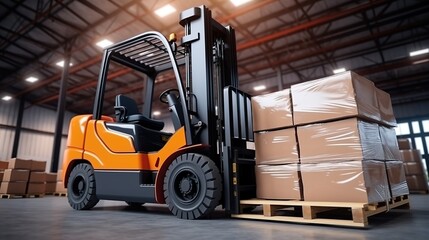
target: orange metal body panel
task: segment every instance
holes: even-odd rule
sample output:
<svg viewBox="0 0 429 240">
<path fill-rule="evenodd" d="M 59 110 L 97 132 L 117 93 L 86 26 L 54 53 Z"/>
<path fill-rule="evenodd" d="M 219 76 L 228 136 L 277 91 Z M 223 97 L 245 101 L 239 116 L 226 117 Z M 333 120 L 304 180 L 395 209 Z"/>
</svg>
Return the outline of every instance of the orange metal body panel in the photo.
<svg viewBox="0 0 429 240">
<path fill-rule="evenodd" d="M 106 147 L 111 151 L 117 153 L 135 153 L 136 151 L 134 147 L 132 137 L 126 134 L 125 134 L 107 129 L 104 121 L 97 121 L 96 125 L 96 129 L 97 133 L 102 140 Z"/>
</svg>

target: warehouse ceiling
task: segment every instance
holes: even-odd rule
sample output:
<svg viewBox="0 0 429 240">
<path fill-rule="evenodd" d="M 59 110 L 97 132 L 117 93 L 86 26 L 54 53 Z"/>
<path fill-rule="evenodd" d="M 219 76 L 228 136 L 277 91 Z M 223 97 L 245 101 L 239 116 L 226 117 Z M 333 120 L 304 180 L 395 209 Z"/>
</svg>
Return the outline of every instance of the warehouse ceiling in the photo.
<svg viewBox="0 0 429 240">
<path fill-rule="evenodd" d="M 107 39 L 115 43 L 146 31 L 156 30 L 167 36 L 174 31 L 179 37 L 183 36 L 183 29 L 178 23 L 180 12 L 194 6 L 205 5 L 212 10 L 213 17 L 222 24 L 236 28 L 239 83 L 241 89 L 253 95 L 265 93 L 288 87 L 292 84 L 332 75 L 334 70 L 341 68 L 354 71 L 369 78 L 380 88 L 390 93 L 394 104 L 429 100 L 429 53 L 410 57 L 410 52 L 429 48 L 429 1 L 409 0 L 388 1 L 378 0 L 363 1 L 331 0 L 327 1 L 291 0 L 251 0 L 237 7 L 229 0 L 108 0 L 102 1 L 80 0 L 16 0 L 12 1 L 0 1 L 0 97 L 11 96 L 12 100 L 24 98 L 31 105 L 40 105 L 56 109 L 57 105 L 63 68 L 56 64 L 63 59 L 68 48 L 72 54 L 67 84 L 66 110 L 77 113 L 91 113 L 103 49 L 95 44 L 101 40 Z M 112 78 L 116 87 L 107 94 L 113 106 L 114 96 L 118 93 L 142 95 L 143 83 L 140 75 L 118 68 Z M 155 11 L 167 4 L 175 8 L 175 12 L 160 18 Z M 174 78 L 167 74 L 159 79 L 160 88 L 172 87 Z M 166 105 L 156 104 L 154 109 L 166 113 Z M 253 90 L 264 85 L 265 90 Z M 31 77 L 37 82 L 25 81 Z"/>
</svg>

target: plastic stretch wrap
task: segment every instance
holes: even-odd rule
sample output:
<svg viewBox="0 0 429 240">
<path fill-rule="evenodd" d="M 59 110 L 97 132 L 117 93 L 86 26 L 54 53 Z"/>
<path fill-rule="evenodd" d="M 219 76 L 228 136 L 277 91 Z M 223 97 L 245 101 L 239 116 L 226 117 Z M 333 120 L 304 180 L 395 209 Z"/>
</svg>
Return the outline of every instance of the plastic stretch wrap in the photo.
<svg viewBox="0 0 429 240">
<path fill-rule="evenodd" d="M 357 202 L 372 203 L 385 201 L 390 199 L 389 189 L 387 179 L 385 165 L 383 161 L 364 160 L 362 161 L 335 162 L 329 162 L 313 164 L 301 164 L 301 171 L 304 193 L 304 200 L 309 201 L 353 202 Z"/>
<path fill-rule="evenodd" d="M 389 181 L 390 193 L 392 197 L 396 197 L 409 194 L 408 186 L 406 180 L 403 162 L 401 161 L 386 161 L 385 163 L 386 165 L 388 181 Z"/>
<path fill-rule="evenodd" d="M 308 125 L 298 127 L 297 132 L 299 145 L 300 163 L 313 163 L 331 161 L 338 161 L 359 160 L 363 159 L 372 160 L 384 160 L 384 155 L 377 124 L 366 122 L 353 118 L 332 122 Z"/>
<path fill-rule="evenodd" d="M 268 199 L 285 199 L 302 200 L 302 185 L 298 170 L 299 164 L 288 164 L 286 165 L 257 165 L 255 168 L 256 176 L 256 180 L 257 198 Z"/>
<path fill-rule="evenodd" d="M 380 89 L 376 88 L 375 87 L 376 95 L 378 100 L 378 104 L 380 113 L 381 122 L 385 125 L 391 127 L 396 127 L 397 123 L 394 114 L 390 96 L 388 93 Z"/>
<path fill-rule="evenodd" d="M 415 149 L 411 149 L 413 150 L 400 150 L 401 158 L 404 162 L 421 162 L 422 160 L 422 156 L 419 150 Z"/>
<path fill-rule="evenodd" d="M 290 89 L 286 89 L 284 90 L 268 94 L 257 96 L 252 97 L 251 102 L 252 102 L 253 122 L 254 131 L 262 131 L 279 128 L 283 128 L 293 126 L 292 110 L 291 106 L 291 102 Z"/>
<path fill-rule="evenodd" d="M 385 127 L 383 126 L 379 126 L 379 131 L 382 144 L 384 153 L 384 156 L 386 160 L 400 160 L 402 159 L 401 154 L 400 154 L 397 140 L 395 130 L 392 128 Z"/>
<path fill-rule="evenodd" d="M 255 133 L 255 142 L 256 164 L 280 164 L 295 163 L 299 163 L 296 136 L 294 128 L 289 128 L 287 129 L 278 130 L 272 131 Z"/>
<path fill-rule="evenodd" d="M 293 85 L 292 84 L 291 91 L 293 106 L 293 119 L 295 125 L 300 125 L 310 123 L 322 122 L 333 119 L 338 119 L 357 116 L 364 118 L 371 119 L 378 122 L 381 120 L 374 84 L 365 78 L 352 72 L 346 72 L 344 73 L 316 80 Z"/>
</svg>

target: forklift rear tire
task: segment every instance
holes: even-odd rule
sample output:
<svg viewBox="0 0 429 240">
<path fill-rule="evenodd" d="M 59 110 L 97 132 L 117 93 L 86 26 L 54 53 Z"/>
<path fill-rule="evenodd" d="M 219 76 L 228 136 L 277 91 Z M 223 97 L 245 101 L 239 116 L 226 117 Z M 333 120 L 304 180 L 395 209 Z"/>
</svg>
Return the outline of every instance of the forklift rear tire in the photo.
<svg viewBox="0 0 429 240">
<path fill-rule="evenodd" d="M 219 203 L 222 194 L 221 177 L 218 169 L 214 162 L 206 156 L 194 153 L 188 153 L 177 157 L 168 167 L 164 181 L 164 194 L 165 200 L 171 212 L 179 218 L 184 219 L 196 219 L 204 217 L 211 213 Z"/>
<path fill-rule="evenodd" d="M 94 175 L 94 171 L 91 165 L 87 163 L 78 163 L 72 170 L 70 174 L 67 186 L 68 197 L 68 201 L 71 207 L 77 210 L 87 210 L 93 208 L 99 201 L 96 195 L 96 184 Z"/>
</svg>

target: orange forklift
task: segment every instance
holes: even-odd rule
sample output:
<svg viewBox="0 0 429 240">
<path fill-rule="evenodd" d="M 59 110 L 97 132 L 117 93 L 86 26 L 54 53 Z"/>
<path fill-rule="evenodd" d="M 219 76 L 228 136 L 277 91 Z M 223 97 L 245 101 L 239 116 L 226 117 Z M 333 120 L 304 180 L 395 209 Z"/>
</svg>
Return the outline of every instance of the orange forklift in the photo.
<svg viewBox="0 0 429 240">
<path fill-rule="evenodd" d="M 100 199 L 124 201 L 131 206 L 140 206 L 145 203 L 167 204 L 171 212 L 179 218 L 186 219 L 196 219 L 207 216 L 220 204 L 228 214 L 240 214 L 240 199 L 256 197 L 254 151 L 249 146 L 253 142 L 252 109 L 249 95 L 237 89 L 238 85 L 235 38 L 234 29 L 229 26 L 224 27 L 211 17 L 211 11 L 204 6 L 187 9 L 180 14 L 180 23 L 184 28 L 185 34 L 178 46 L 173 35 L 169 40 L 158 32 L 147 32 L 108 47 L 104 52 L 92 114 L 77 116 L 71 119 L 67 145 L 63 161 L 63 180 L 68 193 L 68 200 L 72 208 L 79 210 L 92 209 Z M 143 106 L 140 110 L 134 99 L 123 94 L 116 95 L 114 106 L 104 99 L 109 70 L 114 64 L 118 64 L 144 75 L 145 85 L 142 92 Z M 154 88 L 157 84 L 157 76 L 163 71 L 173 71 L 175 79 L 175 88 L 164 89 L 158 100 L 168 105 L 175 133 L 163 132 L 164 122 L 151 118 Z M 115 115 L 104 115 L 105 108 L 114 109 Z"/>
</svg>

